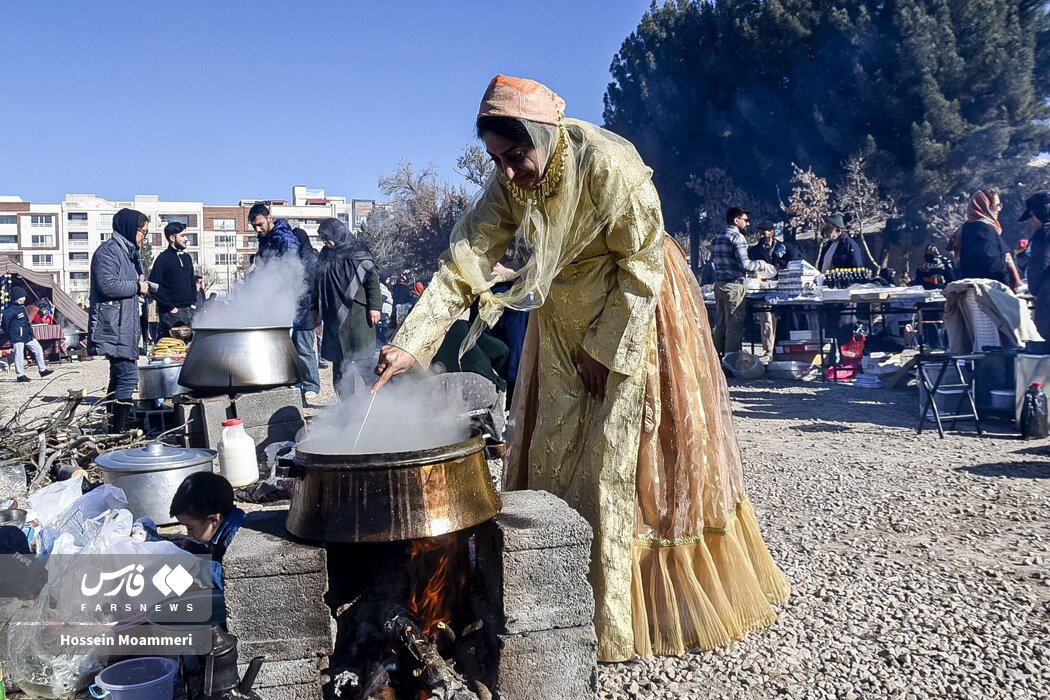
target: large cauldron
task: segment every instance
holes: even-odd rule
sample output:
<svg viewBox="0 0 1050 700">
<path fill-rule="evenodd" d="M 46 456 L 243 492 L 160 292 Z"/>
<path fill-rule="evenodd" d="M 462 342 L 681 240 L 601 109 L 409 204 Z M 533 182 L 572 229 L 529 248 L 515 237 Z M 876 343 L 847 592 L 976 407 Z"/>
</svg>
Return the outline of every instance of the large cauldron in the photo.
<svg viewBox="0 0 1050 700">
<path fill-rule="evenodd" d="M 289 532 L 304 539 L 337 542 L 385 542 L 436 536 L 467 528 L 493 518 L 503 505 L 492 484 L 487 464 L 484 439 L 477 434 L 467 440 L 446 446 L 414 451 L 382 454 L 340 455 L 312 453 L 299 446 L 289 475 L 297 478 L 286 525 Z"/>
<path fill-rule="evenodd" d="M 291 343 L 289 326 L 277 327 L 225 328 L 194 328 L 193 340 L 178 379 L 180 385 L 200 392 L 217 393 L 235 393 L 241 391 L 255 391 L 300 383 L 305 376 L 306 369 Z"/>
</svg>

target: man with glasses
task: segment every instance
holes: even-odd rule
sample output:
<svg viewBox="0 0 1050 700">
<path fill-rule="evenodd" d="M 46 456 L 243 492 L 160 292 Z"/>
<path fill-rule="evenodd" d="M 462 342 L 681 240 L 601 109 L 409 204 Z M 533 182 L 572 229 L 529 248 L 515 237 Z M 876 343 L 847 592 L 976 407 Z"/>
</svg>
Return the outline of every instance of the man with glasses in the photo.
<svg viewBox="0 0 1050 700">
<path fill-rule="evenodd" d="M 717 352 L 724 355 L 741 351 L 742 338 L 746 320 L 744 278 L 747 272 L 757 272 L 766 265 L 762 261 L 749 259 L 745 234 L 749 226 L 749 212 L 736 207 L 732 207 L 727 210 L 726 218 L 727 226 L 724 232 L 715 236 L 711 245 L 711 259 L 715 275 L 714 293 L 716 304 L 717 320 L 714 332 L 714 341 Z"/>
</svg>

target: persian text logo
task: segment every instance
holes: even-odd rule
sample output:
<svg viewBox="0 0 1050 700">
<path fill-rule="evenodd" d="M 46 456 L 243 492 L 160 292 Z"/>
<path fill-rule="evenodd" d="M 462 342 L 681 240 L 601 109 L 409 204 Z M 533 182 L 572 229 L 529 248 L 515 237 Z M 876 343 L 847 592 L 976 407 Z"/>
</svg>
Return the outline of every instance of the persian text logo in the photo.
<svg viewBox="0 0 1050 700">
<path fill-rule="evenodd" d="M 99 574 L 97 582 L 92 586 L 88 586 L 88 574 L 83 574 L 81 582 L 81 593 L 86 596 L 94 596 L 100 592 L 106 584 L 116 581 L 116 585 L 102 594 L 106 596 L 115 596 L 123 589 L 128 596 L 134 598 L 141 594 L 145 586 L 145 580 L 141 573 L 145 570 L 142 565 L 130 564 L 120 569 Z M 173 569 L 165 564 L 152 578 L 153 585 L 164 597 L 173 594 L 180 596 L 193 584 L 193 576 L 180 564 Z"/>
</svg>

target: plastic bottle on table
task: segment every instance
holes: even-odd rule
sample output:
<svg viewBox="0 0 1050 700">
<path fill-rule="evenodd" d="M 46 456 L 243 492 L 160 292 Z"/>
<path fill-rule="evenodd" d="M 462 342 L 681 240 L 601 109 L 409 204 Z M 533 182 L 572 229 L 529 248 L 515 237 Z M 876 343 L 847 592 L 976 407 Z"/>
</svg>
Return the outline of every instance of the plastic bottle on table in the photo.
<svg viewBox="0 0 1050 700">
<path fill-rule="evenodd" d="M 217 447 L 220 474 L 226 478 L 234 488 L 241 488 L 259 480 L 259 471 L 254 440 L 245 432 L 242 419 L 230 419 L 222 422 L 223 429 Z"/>
</svg>

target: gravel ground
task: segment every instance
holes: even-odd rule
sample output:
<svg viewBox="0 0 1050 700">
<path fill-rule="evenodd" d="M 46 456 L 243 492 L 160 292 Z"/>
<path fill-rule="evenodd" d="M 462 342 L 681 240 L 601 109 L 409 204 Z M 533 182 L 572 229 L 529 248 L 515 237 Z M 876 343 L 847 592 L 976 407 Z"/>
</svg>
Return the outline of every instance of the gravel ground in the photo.
<svg viewBox="0 0 1050 700">
<path fill-rule="evenodd" d="M 768 545 L 793 585 L 794 593 L 776 623 L 723 650 L 599 667 L 599 698 L 930 698 L 1050 698 L 1050 543 L 1045 527 L 1050 511 L 1050 443 L 1020 441 L 1000 422 L 991 435 L 951 434 L 942 441 L 933 430 L 916 436 L 916 389 L 887 391 L 826 384 L 759 381 L 732 386 L 737 428 L 746 461 L 747 482 Z M 99 360 L 62 366 L 41 396 L 61 398 L 69 386 L 101 391 L 106 383 L 107 362 Z M 0 412 L 4 417 L 45 383 L 39 380 L 17 385 L 12 372 L 0 375 Z M 331 371 L 322 371 L 322 402 L 331 400 Z"/>
<path fill-rule="evenodd" d="M 793 585 L 793 595 L 774 624 L 721 651 L 600 666 L 599 698 L 931 698 L 1050 698 L 1050 585 L 1047 522 L 1050 511 L 1050 444 L 1020 441 L 1000 422 L 992 436 L 915 434 L 917 390 L 868 390 L 840 385 L 760 381 L 732 386 L 737 429 L 744 454 L 748 487 L 768 546 Z"/>
</svg>

